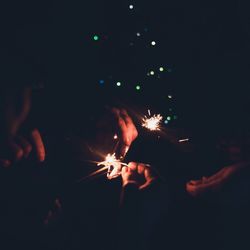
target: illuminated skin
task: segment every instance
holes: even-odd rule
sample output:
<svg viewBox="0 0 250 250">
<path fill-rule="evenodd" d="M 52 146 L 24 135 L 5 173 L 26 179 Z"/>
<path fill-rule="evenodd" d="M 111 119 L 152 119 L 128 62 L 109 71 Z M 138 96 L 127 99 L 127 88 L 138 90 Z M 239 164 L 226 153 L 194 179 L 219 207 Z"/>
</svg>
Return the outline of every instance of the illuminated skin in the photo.
<svg viewBox="0 0 250 250">
<path fill-rule="evenodd" d="M 122 109 L 112 108 L 112 112 L 115 117 L 118 127 L 118 133 L 119 143 L 117 149 L 116 155 L 119 155 L 121 159 L 124 158 L 132 143 L 137 137 L 138 136 L 138 132 L 131 118 L 125 109 Z"/>
<path fill-rule="evenodd" d="M 127 167 L 123 167 L 122 170 L 121 176 L 122 176 L 123 187 L 125 187 L 130 184 L 135 185 L 137 186 L 139 190 L 142 190 L 148 188 L 156 179 L 156 178 L 153 174 L 152 169 L 145 164 L 142 163 L 130 162 Z"/>
<path fill-rule="evenodd" d="M 189 194 L 196 197 L 208 192 L 213 191 L 215 191 L 221 188 L 225 183 L 229 181 L 232 176 L 243 168 L 248 167 L 250 166 L 250 162 L 249 161 L 245 161 L 240 163 L 228 166 L 223 168 L 215 174 L 209 177 L 203 177 L 202 179 L 198 180 L 192 180 L 187 183 L 186 184 L 186 189 Z"/>
<path fill-rule="evenodd" d="M 45 159 L 45 150 L 42 138 L 39 131 L 35 129 L 28 134 L 28 136 L 24 136 L 19 133 L 20 128 L 26 120 L 30 110 L 31 104 L 31 88 L 24 88 L 18 95 L 19 99 L 21 99 L 21 103 L 18 104 L 18 109 L 15 100 L 16 95 L 15 91 L 10 91 L 6 94 L 4 102 L 4 112 L 3 112 L 5 124 L 5 131 L 1 131 L 5 135 L 5 139 L 1 141 L 0 146 L 0 166 L 5 167 L 10 167 L 13 163 L 18 162 L 24 159 L 29 157 L 32 151 L 34 151 L 37 159 L 39 162 L 43 162 Z M 19 110 L 19 112 L 16 111 Z"/>
</svg>

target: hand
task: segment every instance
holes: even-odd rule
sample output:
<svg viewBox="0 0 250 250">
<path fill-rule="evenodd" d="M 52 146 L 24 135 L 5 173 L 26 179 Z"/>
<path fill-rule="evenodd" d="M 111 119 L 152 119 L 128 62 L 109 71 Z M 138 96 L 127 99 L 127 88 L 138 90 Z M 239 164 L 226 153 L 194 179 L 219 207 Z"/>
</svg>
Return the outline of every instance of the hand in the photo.
<svg viewBox="0 0 250 250">
<path fill-rule="evenodd" d="M 247 166 L 249 166 L 249 162 L 244 162 L 237 164 L 222 168 L 222 169 L 215 174 L 209 177 L 202 177 L 202 179 L 198 180 L 192 180 L 187 183 L 186 184 L 186 189 L 189 194 L 193 196 L 198 196 L 210 191 L 215 191 L 219 189 L 228 181 L 229 181 L 232 176 L 241 169 Z"/>
<path fill-rule="evenodd" d="M 138 132 L 131 118 L 128 114 L 126 110 L 124 109 L 119 110 L 119 109 L 114 108 L 113 107 L 112 112 L 115 116 L 117 123 L 119 143 L 118 142 L 117 150 L 116 154 L 120 156 L 121 158 L 125 157 L 126 154 L 133 141 L 137 138 L 138 134 Z"/>
<path fill-rule="evenodd" d="M 45 150 L 42 138 L 40 132 L 36 129 L 34 129 L 30 134 L 28 140 L 26 137 L 22 136 L 16 136 L 2 143 L 0 147 L 0 166 L 5 167 L 9 167 L 14 164 L 12 163 L 18 162 L 24 159 L 28 158 L 33 150 L 35 151 L 36 157 L 39 162 L 43 162 L 45 159 Z"/>
<path fill-rule="evenodd" d="M 133 184 L 137 186 L 138 186 L 139 189 L 142 190 L 150 186 L 156 179 L 157 178 L 153 175 L 152 170 L 151 168 L 142 163 L 130 162 L 128 165 L 128 167 L 123 167 L 121 177 L 122 175 L 123 187 L 124 187 L 129 184 Z"/>
<path fill-rule="evenodd" d="M 103 152 L 104 155 L 108 153 L 115 152 L 118 159 L 119 158 L 124 158 L 131 145 L 133 141 L 137 138 L 138 134 L 137 130 L 131 118 L 128 114 L 126 110 L 122 109 L 113 108 L 108 110 L 108 112 L 104 113 L 100 120 L 98 121 L 97 125 L 96 140 L 96 144 L 98 145 L 102 144 L 102 147 L 108 152 Z"/>
</svg>

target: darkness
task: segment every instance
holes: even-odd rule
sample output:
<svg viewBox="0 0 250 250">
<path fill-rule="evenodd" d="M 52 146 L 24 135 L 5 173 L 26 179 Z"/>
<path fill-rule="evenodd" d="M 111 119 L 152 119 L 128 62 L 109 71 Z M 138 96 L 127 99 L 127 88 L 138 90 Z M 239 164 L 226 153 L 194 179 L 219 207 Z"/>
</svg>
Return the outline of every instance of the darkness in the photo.
<svg viewBox="0 0 250 250">
<path fill-rule="evenodd" d="M 0 54 L 1 72 L 0 76 L 1 86 L 0 90 L 13 87 L 33 86 L 33 104 L 29 120 L 29 127 L 38 126 L 45 136 L 45 142 L 48 149 L 48 161 L 44 164 L 52 167 L 50 171 L 40 171 L 47 182 L 45 191 L 42 183 L 38 188 L 43 195 L 52 188 L 57 196 L 61 187 L 70 206 L 65 205 L 66 214 L 71 214 L 63 221 L 73 236 L 64 245 L 78 250 L 84 241 L 80 235 L 87 233 L 87 227 L 93 234 L 85 241 L 86 245 L 95 240 L 94 233 L 101 234 L 109 222 L 108 217 L 97 216 L 100 207 L 106 212 L 117 209 L 119 197 L 119 181 L 109 183 L 103 178 L 80 186 L 71 184 L 78 173 L 68 172 L 68 165 L 77 165 L 79 170 L 78 151 L 71 145 L 80 139 L 95 136 L 96 128 L 93 123 L 107 106 L 125 107 L 134 120 L 141 136 L 135 142 L 126 159 L 154 163 L 167 180 L 166 193 L 171 192 L 175 205 L 169 209 L 174 210 L 172 220 L 168 223 L 175 229 L 167 231 L 172 239 L 171 244 L 158 239 L 165 237 L 159 228 L 166 226 L 164 214 L 155 233 L 156 249 L 160 249 L 160 244 L 175 245 L 178 237 L 184 236 L 183 245 L 192 238 L 192 229 L 186 234 L 184 225 L 194 216 L 193 228 L 202 226 L 201 220 L 208 224 L 203 233 L 195 231 L 201 239 L 194 241 L 197 245 L 209 241 L 207 249 L 218 243 L 218 249 L 228 239 L 226 235 L 234 232 L 223 231 L 225 235 L 220 232 L 220 224 L 216 232 L 211 222 L 221 215 L 217 211 L 229 208 L 229 212 L 223 218 L 230 217 L 237 209 L 234 203 L 230 204 L 227 191 L 222 196 L 218 195 L 216 202 L 211 202 L 211 197 L 207 197 L 199 202 L 189 201 L 183 190 L 185 182 L 191 178 L 198 178 L 205 174 L 211 174 L 229 161 L 219 154 L 215 144 L 222 138 L 248 137 L 250 122 L 249 109 L 250 19 L 248 2 L 243 0 L 215 1 L 170 1 L 166 0 L 144 1 L 116 1 L 112 0 L 102 1 L 28 1 L 24 0 L 0 4 L 1 42 Z M 164 131 L 182 130 L 191 132 L 196 149 L 194 153 L 184 152 L 163 137 L 159 140 L 157 135 L 148 133 L 139 128 L 139 116 L 146 114 L 148 109 L 163 115 L 165 121 L 169 116 L 171 120 L 163 124 Z M 248 201 L 247 187 L 243 187 L 242 201 L 235 195 L 232 199 L 241 206 L 243 200 Z M 244 228 L 235 216 L 231 225 Z M 100 247 L 108 234 L 104 234 L 96 245 Z M 78 217 L 82 210 L 87 216 Z M 37 196 L 35 188 L 30 197 Z M 60 236 L 69 232 L 59 232 L 56 238 Z M 60 172 L 60 180 L 53 179 Z M 17 183 L 23 184 L 16 175 Z M 153 70 L 155 75 L 146 75 Z M 98 35 L 98 41 L 94 40 L 94 35 Z M 21 192 L 26 192 L 27 184 Z M 151 45 L 152 40 L 156 42 L 155 46 Z M 158 71 L 160 67 L 164 68 L 163 72 Z M 117 86 L 117 82 L 121 82 L 121 87 Z M 220 204 L 220 209 L 213 204 Z M 85 200 L 90 201 L 86 207 Z M 227 220 L 225 228 L 231 221 Z M 180 210 L 183 205 L 185 212 Z M 135 89 L 140 84 L 140 90 Z M 246 214 L 245 209 L 241 218 Z"/>
</svg>

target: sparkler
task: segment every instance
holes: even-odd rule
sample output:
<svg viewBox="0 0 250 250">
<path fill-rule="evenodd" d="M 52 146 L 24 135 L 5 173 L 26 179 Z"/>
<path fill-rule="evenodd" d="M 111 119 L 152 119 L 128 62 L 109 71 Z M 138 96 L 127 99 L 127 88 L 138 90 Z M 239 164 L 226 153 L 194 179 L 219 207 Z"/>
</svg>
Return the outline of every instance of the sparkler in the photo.
<svg viewBox="0 0 250 250">
<path fill-rule="evenodd" d="M 107 169 L 107 177 L 108 179 L 112 179 L 118 177 L 121 173 L 122 167 L 124 166 L 128 166 L 127 164 L 122 162 L 116 158 L 115 153 L 113 154 L 108 154 L 105 159 L 104 161 L 98 163 L 97 165 L 100 166 L 105 166 L 101 169 L 103 170 Z"/>
<path fill-rule="evenodd" d="M 151 113 L 149 109 L 148 112 L 149 117 L 145 116 L 144 117 L 143 119 L 142 117 L 142 127 L 144 127 L 150 130 L 151 131 L 155 131 L 160 130 L 160 122 L 162 121 L 163 117 L 159 114 L 151 116 Z"/>
</svg>

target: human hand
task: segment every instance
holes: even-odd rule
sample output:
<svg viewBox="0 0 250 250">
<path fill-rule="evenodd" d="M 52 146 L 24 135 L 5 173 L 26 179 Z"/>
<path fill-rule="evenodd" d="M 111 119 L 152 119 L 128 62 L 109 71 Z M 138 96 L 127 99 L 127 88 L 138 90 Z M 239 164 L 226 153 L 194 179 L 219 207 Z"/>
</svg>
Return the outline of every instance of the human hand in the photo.
<svg viewBox="0 0 250 250">
<path fill-rule="evenodd" d="M 133 141 L 137 138 L 138 134 L 138 132 L 133 122 L 133 121 L 125 109 L 122 109 L 112 108 L 112 112 L 114 115 L 116 119 L 118 132 L 118 137 L 119 141 L 117 146 L 116 153 L 118 155 L 122 158 L 125 157 L 126 154 Z"/>
<path fill-rule="evenodd" d="M 129 184 L 133 184 L 137 186 L 140 190 L 142 190 L 150 186 L 156 179 L 151 168 L 146 165 L 142 163 L 130 162 L 128 165 L 128 167 L 124 167 L 123 166 L 121 175 L 122 177 L 123 187 L 124 187 Z"/>
<path fill-rule="evenodd" d="M 31 131 L 30 135 L 25 137 L 26 136 L 17 135 L 12 138 L 9 138 L 8 140 L 1 142 L 0 147 L 0 166 L 5 167 L 9 167 L 15 163 L 27 158 L 30 156 L 32 151 L 34 151 L 37 159 L 39 162 L 43 162 L 45 159 L 45 149 L 43 141 L 40 133 L 37 129 L 33 129 L 35 130 Z"/>
<path fill-rule="evenodd" d="M 102 152 L 102 155 L 105 155 L 109 153 L 115 153 L 117 158 L 121 159 L 124 158 L 131 145 L 133 141 L 137 138 L 138 134 L 137 130 L 131 118 L 128 114 L 126 110 L 122 109 L 114 108 L 108 108 L 107 112 L 104 113 L 97 123 L 95 134 L 96 138 L 96 147 L 102 143 L 102 148 L 106 150 L 105 152 Z"/>
<path fill-rule="evenodd" d="M 244 162 L 236 164 L 226 167 L 223 168 L 215 174 L 209 177 L 202 177 L 202 179 L 198 180 L 192 180 L 186 183 L 186 189 L 189 194 L 195 197 L 201 195 L 210 191 L 215 191 L 219 189 L 228 181 L 229 181 L 232 176 L 241 169 L 247 166 L 249 166 L 249 162 Z"/>
</svg>

